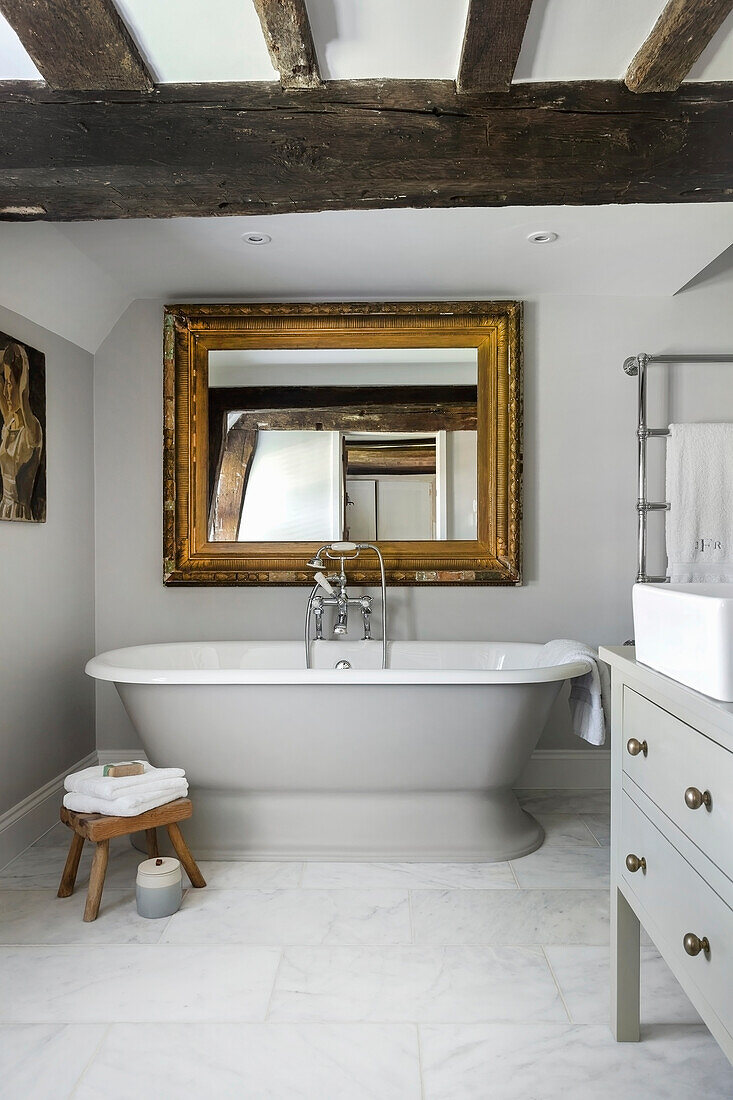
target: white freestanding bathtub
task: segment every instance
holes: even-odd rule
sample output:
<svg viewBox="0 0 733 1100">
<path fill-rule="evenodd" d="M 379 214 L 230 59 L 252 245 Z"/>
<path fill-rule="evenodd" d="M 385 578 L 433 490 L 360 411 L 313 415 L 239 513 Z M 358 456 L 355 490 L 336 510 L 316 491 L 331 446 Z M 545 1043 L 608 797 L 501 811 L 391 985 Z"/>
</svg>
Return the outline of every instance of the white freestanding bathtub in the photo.
<svg viewBox="0 0 733 1100">
<path fill-rule="evenodd" d="M 543 828 L 518 805 L 512 789 L 535 747 L 563 680 L 587 671 L 585 664 L 536 667 L 540 645 L 518 643 L 394 642 L 388 645 L 388 669 L 381 670 L 381 642 L 313 642 L 311 670 L 305 670 L 303 643 L 279 642 L 178 643 L 140 646 L 103 653 L 87 663 L 89 675 L 114 682 L 152 764 L 184 767 L 191 785 L 195 816 L 186 825 L 186 834 L 199 858 L 259 859 L 504 860 L 532 852 L 543 842 Z M 352 669 L 334 669 L 336 661 L 350 660 Z"/>
</svg>

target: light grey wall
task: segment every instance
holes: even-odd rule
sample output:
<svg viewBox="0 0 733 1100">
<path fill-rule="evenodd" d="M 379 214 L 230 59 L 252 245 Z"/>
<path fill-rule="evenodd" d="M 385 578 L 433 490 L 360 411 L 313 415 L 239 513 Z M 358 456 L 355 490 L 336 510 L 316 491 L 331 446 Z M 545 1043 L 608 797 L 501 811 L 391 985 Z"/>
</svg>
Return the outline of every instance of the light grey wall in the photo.
<svg viewBox="0 0 733 1100">
<path fill-rule="evenodd" d="M 0 814 L 94 750 L 94 688 L 82 669 L 94 649 L 93 410 L 93 357 L 87 352 L 10 311 L 0 307 L 0 329 L 46 353 L 48 507 L 46 524 L 0 522 Z"/>
<path fill-rule="evenodd" d="M 593 643 L 619 644 L 632 634 L 630 588 L 635 572 L 635 383 L 622 373 L 623 358 L 638 351 L 721 350 L 733 347 L 733 318 L 728 288 L 696 289 L 674 299 L 546 298 L 527 304 L 525 330 L 524 535 L 525 587 L 519 588 L 390 589 L 392 638 L 543 640 L 572 636 Z M 300 637 L 305 591 L 298 589 L 165 589 L 162 584 L 161 393 L 162 302 L 143 300 L 133 303 L 97 353 L 95 367 L 97 585 L 97 649 L 163 640 L 259 638 L 280 639 Z M 138 742 L 112 686 L 97 685 L 97 737 L 99 748 L 133 748 Z M 702 375 L 698 395 L 707 384 L 708 405 L 695 404 L 694 418 L 733 419 L 733 375 L 716 374 L 709 385 Z M 567 731 L 563 709 L 558 707 L 541 741 L 543 748 L 580 746 Z M 658 407 L 664 412 L 665 400 L 681 418 L 685 411 L 664 393 Z"/>
</svg>

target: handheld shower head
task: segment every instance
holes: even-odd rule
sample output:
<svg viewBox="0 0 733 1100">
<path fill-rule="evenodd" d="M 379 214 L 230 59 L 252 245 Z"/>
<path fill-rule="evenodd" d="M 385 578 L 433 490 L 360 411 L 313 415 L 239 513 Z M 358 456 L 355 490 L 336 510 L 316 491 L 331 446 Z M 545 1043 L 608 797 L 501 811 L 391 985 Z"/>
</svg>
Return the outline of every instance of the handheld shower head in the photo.
<svg viewBox="0 0 733 1100">
<path fill-rule="evenodd" d="M 312 558 L 306 562 L 306 566 L 318 570 L 322 570 L 326 567 L 324 562 L 321 557 L 321 553 L 319 552 Z"/>
</svg>

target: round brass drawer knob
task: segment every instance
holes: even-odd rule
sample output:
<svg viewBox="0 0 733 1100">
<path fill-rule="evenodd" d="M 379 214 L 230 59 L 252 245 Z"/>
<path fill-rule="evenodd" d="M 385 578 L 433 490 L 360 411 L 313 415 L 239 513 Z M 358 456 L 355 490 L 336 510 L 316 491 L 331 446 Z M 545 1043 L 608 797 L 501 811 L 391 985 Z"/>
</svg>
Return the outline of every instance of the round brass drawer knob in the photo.
<svg viewBox="0 0 733 1100">
<path fill-rule="evenodd" d="M 710 945 L 707 937 L 699 937 L 693 933 L 686 933 L 683 939 L 683 943 L 684 949 L 688 955 L 695 957 L 701 953 L 708 954 L 710 950 Z"/>
<path fill-rule="evenodd" d="M 626 869 L 631 871 L 633 876 L 638 871 L 646 871 L 646 859 L 642 856 L 635 856 L 632 852 L 626 856 Z"/>
<path fill-rule="evenodd" d="M 630 755 L 635 756 L 639 755 L 641 753 L 646 757 L 648 753 L 648 745 L 646 740 L 642 741 L 632 737 L 627 741 L 627 750 Z"/>
<path fill-rule="evenodd" d="M 685 792 L 684 796 L 685 802 L 688 808 L 695 810 L 700 808 L 704 805 L 707 809 L 711 809 L 712 799 L 710 792 L 706 789 L 703 793 L 697 787 L 688 787 Z"/>
<path fill-rule="evenodd" d="M 646 859 L 643 857 L 639 857 L 634 854 L 628 854 L 625 861 L 626 866 L 629 872 L 634 873 L 638 872 L 640 869 L 645 872 L 647 867 Z"/>
</svg>

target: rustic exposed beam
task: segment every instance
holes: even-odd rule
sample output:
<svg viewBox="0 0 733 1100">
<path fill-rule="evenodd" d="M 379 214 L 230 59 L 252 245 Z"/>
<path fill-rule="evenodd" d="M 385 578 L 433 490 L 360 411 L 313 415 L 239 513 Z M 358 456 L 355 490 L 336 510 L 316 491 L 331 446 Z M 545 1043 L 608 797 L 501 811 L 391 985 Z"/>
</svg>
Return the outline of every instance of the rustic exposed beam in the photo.
<svg viewBox="0 0 733 1100">
<path fill-rule="evenodd" d="M 304 0 L 254 0 L 273 65 L 279 71 L 282 88 L 293 89 L 320 87 L 321 81 L 309 19 Z"/>
<path fill-rule="evenodd" d="M 38 208 L 38 216 L 56 220 L 279 213 L 339 209 L 708 201 L 733 200 L 733 84 L 684 85 L 677 93 L 638 97 L 618 82 L 581 82 L 566 84 L 515 83 L 508 93 L 457 94 L 453 82 L 387 82 L 333 82 L 304 94 L 283 92 L 276 83 L 229 86 L 158 86 L 151 95 L 54 93 L 38 83 L 8 82 L 0 86 L 0 217 L 11 217 L 18 206 Z"/>
<path fill-rule="evenodd" d="M 127 28 L 111 0 L 0 0 L 0 11 L 13 28 L 44 79 L 50 87 L 58 89 L 150 91 L 153 86 L 151 77 Z"/>
<path fill-rule="evenodd" d="M 508 90 L 511 84 L 533 0 L 469 0 L 469 4 L 457 82 L 458 92 Z"/>
<path fill-rule="evenodd" d="M 628 88 L 636 92 L 653 92 L 676 91 L 723 22 L 733 9 L 733 0 L 669 0 L 652 30 L 632 61 L 626 73 L 625 82 Z"/>
<path fill-rule="evenodd" d="M 215 482 L 216 488 L 211 505 L 210 528 L 212 541 L 237 541 L 244 499 L 257 443 L 258 432 L 236 422 L 228 431 L 222 447 Z"/>
</svg>

